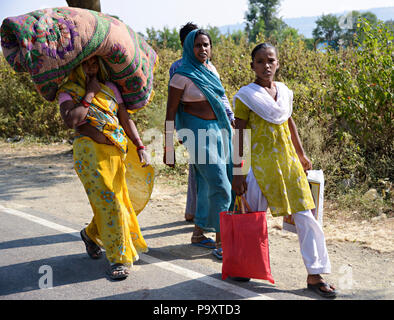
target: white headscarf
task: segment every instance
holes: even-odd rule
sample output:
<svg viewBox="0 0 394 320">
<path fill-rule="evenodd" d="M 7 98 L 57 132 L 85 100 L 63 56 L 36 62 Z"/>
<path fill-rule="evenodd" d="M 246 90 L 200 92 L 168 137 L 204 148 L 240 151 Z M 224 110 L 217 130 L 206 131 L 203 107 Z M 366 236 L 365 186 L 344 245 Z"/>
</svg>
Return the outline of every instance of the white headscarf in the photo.
<svg viewBox="0 0 394 320">
<path fill-rule="evenodd" d="M 233 101 L 235 106 L 236 99 L 240 99 L 246 106 L 265 120 L 274 124 L 281 124 L 288 120 L 292 113 L 293 105 L 293 92 L 284 84 L 280 82 L 275 82 L 277 89 L 277 101 L 275 101 L 269 93 L 262 87 L 254 83 L 250 83 L 250 84 L 241 88 L 234 97 Z"/>
</svg>

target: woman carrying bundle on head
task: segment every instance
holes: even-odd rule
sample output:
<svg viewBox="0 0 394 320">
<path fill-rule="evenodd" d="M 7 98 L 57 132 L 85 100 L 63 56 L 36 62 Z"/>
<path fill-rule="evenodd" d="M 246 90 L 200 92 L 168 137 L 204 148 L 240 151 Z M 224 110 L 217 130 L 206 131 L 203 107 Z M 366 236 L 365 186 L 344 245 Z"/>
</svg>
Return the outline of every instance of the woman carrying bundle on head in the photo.
<svg viewBox="0 0 394 320">
<path fill-rule="evenodd" d="M 148 170 L 149 159 L 134 123 L 129 117 L 123 102 L 121 94 L 115 85 L 107 80 L 106 69 L 100 58 L 93 56 L 73 70 L 68 80 L 60 89 L 58 94 L 61 114 L 64 121 L 68 127 L 76 130 L 77 134 L 73 146 L 75 169 L 87 193 L 94 215 L 90 224 L 81 231 L 81 237 L 85 244 L 88 255 L 93 259 L 99 259 L 102 255 L 101 247 L 105 248 L 106 256 L 110 264 L 109 274 L 112 279 L 125 279 L 129 273 L 129 268 L 138 258 L 139 253 L 149 251 L 141 232 L 129 193 L 126 177 L 134 157 L 138 157 L 137 165 L 133 165 L 134 173 Z M 138 194 L 141 209 L 149 199 L 150 193 Z"/>
</svg>

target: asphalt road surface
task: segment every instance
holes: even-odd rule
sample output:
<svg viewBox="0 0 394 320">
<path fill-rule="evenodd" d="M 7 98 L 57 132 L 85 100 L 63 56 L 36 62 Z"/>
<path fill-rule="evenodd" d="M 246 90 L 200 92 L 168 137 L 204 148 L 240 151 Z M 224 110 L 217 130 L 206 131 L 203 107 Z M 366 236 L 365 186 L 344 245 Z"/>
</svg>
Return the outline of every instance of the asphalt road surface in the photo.
<svg viewBox="0 0 394 320">
<path fill-rule="evenodd" d="M 140 260 L 136 262 L 129 277 L 123 281 L 112 281 L 104 274 L 108 264 L 105 258 L 98 260 L 93 260 L 88 257 L 79 236 L 79 226 L 44 213 L 23 211 L 0 206 L 1 221 L 7 222 L 0 225 L 0 299 L 21 299 L 34 300 L 38 299 L 61 300 L 99 299 L 160 300 L 227 300 L 250 299 L 254 300 L 297 299 L 307 298 L 271 289 L 269 284 L 250 285 L 229 280 L 221 281 L 221 274 L 202 265 L 183 260 L 156 249 L 140 256 Z"/>
</svg>

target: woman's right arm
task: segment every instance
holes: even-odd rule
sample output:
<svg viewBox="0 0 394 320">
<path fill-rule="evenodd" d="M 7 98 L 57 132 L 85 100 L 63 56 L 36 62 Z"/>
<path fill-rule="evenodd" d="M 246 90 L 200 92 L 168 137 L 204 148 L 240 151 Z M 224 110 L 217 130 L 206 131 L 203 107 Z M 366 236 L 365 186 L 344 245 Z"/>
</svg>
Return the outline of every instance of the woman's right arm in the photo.
<svg viewBox="0 0 394 320">
<path fill-rule="evenodd" d="M 175 125 L 175 119 L 179 104 L 184 91 L 184 89 L 180 89 L 170 86 L 169 86 L 166 116 L 164 128 L 165 128 L 165 145 L 163 162 L 167 165 L 171 167 L 175 167 L 175 152 L 173 142 L 173 136 Z"/>
<path fill-rule="evenodd" d="M 79 103 L 75 103 L 71 100 L 67 100 L 60 104 L 60 112 L 63 120 L 68 128 L 74 129 L 78 132 L 89 137 L 93 140 L 98 143 L 105 144 L 112 144 L 109 140 L 105 135 L 95 128 L 87 123 L 82 123 L 85 119 L 88 112 L 88 108 Z"/>
<path fill-rule="evenodd" d="M 59 94 L 60 110 L 61 115 L 65 123 L 68 127 L 72 129 L 76 129 L 77 125 L 83 121 L 84 121 L 87 115 L 89 108 L 84 106 L 81 102 L 76 103 L 72 100 L 70 94 L 66 93 Z M 99 83 L 97 77 L 89 77 L 87 74 L 86 79 L 86 91 L 82 101 L 86 101 L 89 105 L 90 104 L 95 95 L 99 92 L 101 88 Z"/>
</svg>

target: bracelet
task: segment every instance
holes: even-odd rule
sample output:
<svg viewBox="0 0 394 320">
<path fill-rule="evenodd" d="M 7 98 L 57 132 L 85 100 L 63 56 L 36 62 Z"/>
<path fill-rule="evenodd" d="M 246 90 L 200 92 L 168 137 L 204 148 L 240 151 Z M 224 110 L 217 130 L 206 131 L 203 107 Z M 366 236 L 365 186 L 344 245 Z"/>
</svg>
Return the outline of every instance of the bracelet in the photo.
<svg viewBox="0 0 394 320">
<path fill-rule="evenodd" d="M 139 146 L 138 145 L 137 150 L 142 150 L 140 149 L 144 150 L 145 148 L 145 146 L 141 145 L 143 146 Z"/>
<path fill-rule="evenodd" d="M 233 164 L 233 167 L 238 168 L 243 168 L 245 162 L 243 159 L 240 164 Z"/>
<path fill-rule="evenodd" d="M 90 103 L 88 103 L 84 98 L 83 100 L 82 98 L 81 103 L 85 108 L 89 108 L 90 107 Z"/>
</svg>

